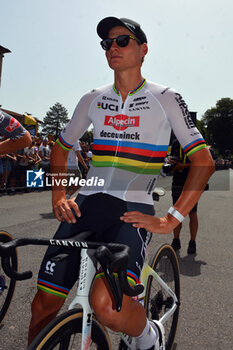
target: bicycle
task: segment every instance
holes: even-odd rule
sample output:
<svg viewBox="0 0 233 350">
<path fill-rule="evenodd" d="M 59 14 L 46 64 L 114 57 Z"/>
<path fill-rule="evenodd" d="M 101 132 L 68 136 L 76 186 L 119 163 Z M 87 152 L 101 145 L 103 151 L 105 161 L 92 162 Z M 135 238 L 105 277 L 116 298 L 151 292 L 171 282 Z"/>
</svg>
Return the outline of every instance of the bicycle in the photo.
<svg viewBox="0 0 233 350">
<path fill-rule="evenodd" d="M 15 280 L 8 277 L 5 273 L 0 264 L 0 325 L 2 324 L 4 317 L 5 317 L 10 305 L 14 293 L 16 282 Z M 10 241 L 13 239 L 11 235 L 8 232 L 4 231 L 0 231 L 0 245 Z M 18 262 L 17 256 L 17 252 L 12 250 L 12 254 L 10 259 L 10 263 L 11 263 L 14 270 L 17 270 Z"/>
<path fill-rule="evenodd" d="M 32 277 L 31 271 L 20 273 L 14 270 L 10 262 L 9 256 L 16 247 L 27 245 L 54 245 L 81 250 L 81 259 L 78 285 L 76 295 L 70 305 L 68 310 L 57 317 L 44 328 L 29 346 L 28 350 L 75 349 L 87 350 L 91 349 L 108 350 L 112 349 L 108 331 L 96 318 L 91 309 L 88 296 L 92 281 L 96 272 L 97 261 L 101 264 L 114 296 L 117 310 L 120 312 L 123 293 L 136 297 L 145 307 L 148 317 L 156 320 L 165 326 L 165 337 L 164 341 L 166 345 L 164 349 L 171 350 L 173 346 L 178 321 L 180 298 L 180 292 L 179 269 L 176 255 L 172 248 L 166 244 L 162 245 L 151 261 L 150 266 L 146 261 L 143 267 L 141 278 L 142 284 L 133 287 L 128 284 L 126 272 L 129 250 L 127 246 L 112 243 L 108 244 L 86 241 L 91 233 L 83 233 L 78 236 L 80 240 L 72 240 L 34 239 L 26 238 L 16 239 L 1 246 L 0 253 L 4 270 L 11 278 L 22 280 Z M 119 343 L 118 350 L 136 350 L 135 339 L 122 334 Z M 115 279 L 113 271 L 117 269 L 118 279 Z M 54 259 L 64 258 L 64 254 L 54 257 Z M 76 307 L 80 304 L 82 308 Z"/>
</svg>

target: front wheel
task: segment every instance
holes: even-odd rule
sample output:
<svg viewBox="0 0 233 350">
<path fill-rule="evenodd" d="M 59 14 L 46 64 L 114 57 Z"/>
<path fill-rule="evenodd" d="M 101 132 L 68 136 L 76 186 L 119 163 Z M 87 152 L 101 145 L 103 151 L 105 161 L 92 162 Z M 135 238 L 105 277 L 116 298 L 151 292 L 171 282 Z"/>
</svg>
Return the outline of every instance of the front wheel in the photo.
<svg viewBox="0 0 233 350">
<path fill-rule="evenodd" d="M 82 323 L 83 313 L 81 309 L 74 309 L 66 312 L 57 317 L 44 328 L 29 346 L 27 350 L 50 350 L 54 349 L 65 350 L 81 350 L 82 332 Z M 94 349 L 103 350 L 111 350 L 111 346 L 108 334 L 104 327 L 100 324 L 93 315 L 92 322 L 91 344 L 89 349 L 94 350 Z"/>
<path fill-rule="evenodd" d="M 3 270 L 1 264 L 0 265 L 0 324 L 1 324 L 7 312 L 11 302 L 15 288 L 16 281 L 8 277 Z M 7 242 L 11 241 L 12 239 L 11 235 L 5 231 L 0 231 L 0 245 Z M 10 262 L 14 270 L 17 271 L 17 254 L 15 250 L 10 258 Z"/>
<path fill-rule="evenodd" d="M 176 255 L 174 251 L 170 245 L 164 244 L 159 249 L 152 259 L 150 265 L 155 272 L 157 273 L 176 295 L 178 300 L 178 304 L 176 310 L 166 322 L 164 325 L 165 331 L 165 336 L 166 350 L 171 350 L 173 347 L 177 326 L 179 314 L 180 288 L 179 268 L 178 261 Z M 156 280 L 151 276 L 150 276 L 147 283 L 144 305 L 147 313 L 147 317 L 152 320 L 159 320 L 172 305 L 173 301 L 172 297 L 163 289 L 160 286 Z"/>
</svg>

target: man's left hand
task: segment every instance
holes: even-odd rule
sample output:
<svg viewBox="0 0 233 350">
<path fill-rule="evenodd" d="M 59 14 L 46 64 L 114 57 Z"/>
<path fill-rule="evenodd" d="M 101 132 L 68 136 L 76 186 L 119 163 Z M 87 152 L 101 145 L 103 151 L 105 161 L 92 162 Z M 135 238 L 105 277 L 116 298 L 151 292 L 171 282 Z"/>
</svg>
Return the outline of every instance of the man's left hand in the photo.
<svg viewBox="0 0 233 350">
<path fill-rule="evenodd" d="M 140 228 L 144 228 L 149 231 L 154 233 L 163 234 L 168 234 L 172 232 L 174 228 L 178 223 L 174 222 L 171 220 L 169 220 L 167 216 L 160 218 L 150 215 L 144 214 L 140 212 L 136 211 L 131 211 L 133 212 L 127 212 L 119 219 L 127 223 L 132 223 L 133 227 Z"/>
</svg>

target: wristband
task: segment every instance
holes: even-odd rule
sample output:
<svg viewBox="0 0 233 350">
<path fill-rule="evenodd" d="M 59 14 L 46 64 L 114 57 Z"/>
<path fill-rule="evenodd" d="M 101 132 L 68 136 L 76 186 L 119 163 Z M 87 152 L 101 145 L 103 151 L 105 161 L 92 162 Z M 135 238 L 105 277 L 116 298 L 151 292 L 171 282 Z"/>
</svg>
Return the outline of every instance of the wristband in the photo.
<svg viewBox="0 0 233 350">
<path fill-rule="evenodd" d="M 173 207 L 171 206 L 168 211 L 169 215 L 170 214 L 174 217 L 180 222 L 181 222 L 183 221 L 185 217 L 178 211 Z"/>
</svg>

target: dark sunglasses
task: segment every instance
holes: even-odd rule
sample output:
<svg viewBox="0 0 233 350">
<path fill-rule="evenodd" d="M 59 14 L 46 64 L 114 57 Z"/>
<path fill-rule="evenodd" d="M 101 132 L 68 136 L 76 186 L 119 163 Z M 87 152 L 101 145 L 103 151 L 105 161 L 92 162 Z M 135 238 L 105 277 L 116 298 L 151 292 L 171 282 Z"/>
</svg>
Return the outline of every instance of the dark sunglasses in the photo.
<svg viewBox="0 0 233 350">
<path fill-rule="evenodd" d="M 102 47 L 105 51 L 108 51 L 111 47 L 113 43 L 114 39 L 115 40 L 118 46 L 121 47 L 126 47 L 129 43 L 129 41 L 130 39 L 135 40 L 140 44 L 141 44 L 140 40 L 130 35 L 120 35 L 116 38 L 108 38 L 101 41 L 100 43 Z"/>
</svg>

